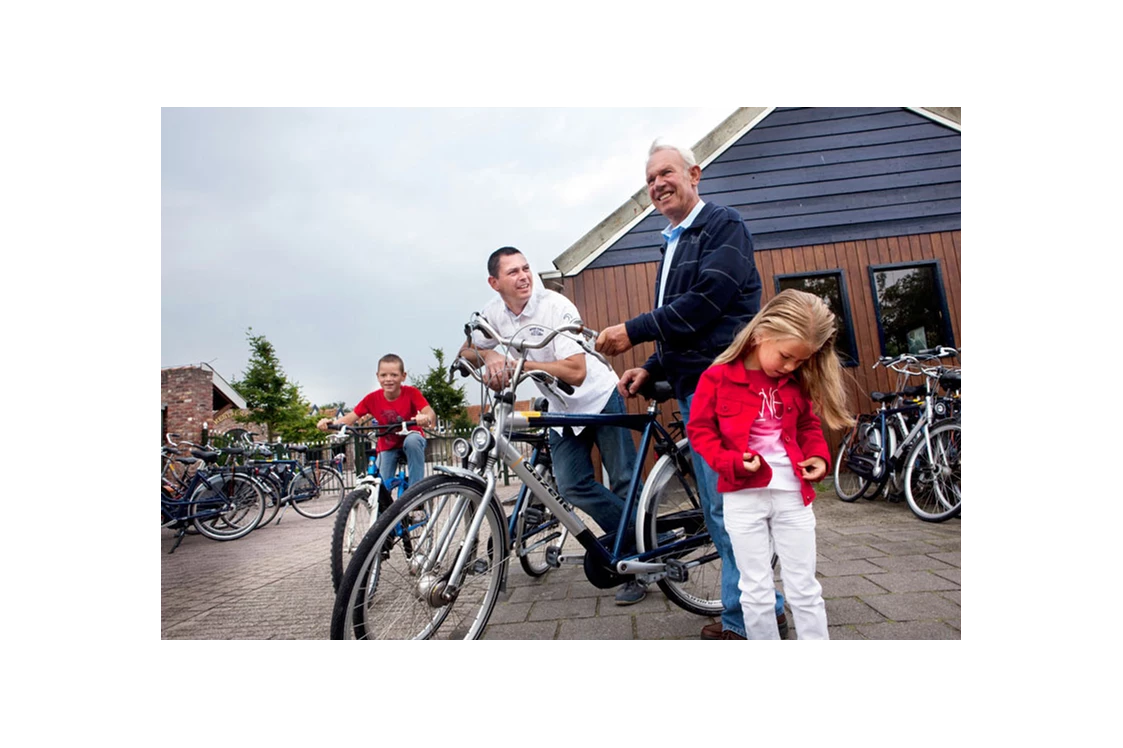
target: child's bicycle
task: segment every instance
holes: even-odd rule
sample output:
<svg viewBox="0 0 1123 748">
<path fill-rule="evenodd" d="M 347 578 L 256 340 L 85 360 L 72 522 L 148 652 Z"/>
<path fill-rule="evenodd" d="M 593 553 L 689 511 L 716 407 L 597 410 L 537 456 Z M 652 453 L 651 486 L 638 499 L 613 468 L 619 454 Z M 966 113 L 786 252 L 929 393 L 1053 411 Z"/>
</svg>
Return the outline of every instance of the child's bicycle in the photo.
<svg viewBox="0 0 1123 748">
<path fill-rule="evenodd" d="M 334 524 L 330 550 L 330 560 L 333 591 L 337 590 L 345 569 L 352 555 L 367 531 L 377 518 L 380 511 L 384 510 L 409 487 L 409 482 L 404 453 L 400 454 L 396 473 L 387 479 L 380 474 L 376 454 L 372 452 L 369 456 L 366 473 L 357 479 L 355 489 L 344 497 Z M 348 429 L 373 441 L 378 437 L 396 430 L 403 435 L 409 433 L 409 427 L 416 424 L 415 419 L 393 424 L 362 427 L 328 426 L 338 432 L 338 440 L 346 440 Z"/>
<path fill-rule="evenodd" d="M 722 609 L 720 596 L 721 562 L 705 526 L 686 439 L 674 439 L 658 421 L 658 403 L 674 397 L 669 386 L 658 387 L 644 414 L 559 414 L 514 411 L 516 387 L 528 378 L 570 393 L 573 389 L 543 371 L 523 371 L 528 351 L 545 346 L 557 335 L 575 333 L 589 355 L 605 360 L 591 347 L 596 335 L 578 322 L 550 330 L 536 343 L 502 339 L 486 320 L 474 314 L 467 330 L 479 329 L 518 356 L 512 377 L 481 425 L 454 448 L 466 467 L 436 467 L 437 473 L 413 486 L 378 518 L 355 551 L 336 596 L 331 623 L 331 638 L 381 639 L 426 638 L 473 639 L 481 637 L 501 591 L 505 588 L 508 564 L 524 534 L 510 531 L 509 521 L 496 495 L 497 467 L 502 460 L 528 488 L 526 507 L 544 506 L 550 523 L 571 533 L 584 549 L 584 554 L 569 554 L 552 540 L 534 541 L 548 566 L 578 562 L 593 585 L 604 590 L 637 578 L 656 583 L 675 604 L 700 615 L 718 615 Z M 641 441 L 620 525 L 598 538 L 512 442 L 513 432 L 552 426 L 616 426 L 641 431 Z M 646 455 L 652 447 L 660 457 L 645 480 L 640 481 Z M 404 525 L 411 528 L 404 537 L 398 533 Z"/>
</svg>

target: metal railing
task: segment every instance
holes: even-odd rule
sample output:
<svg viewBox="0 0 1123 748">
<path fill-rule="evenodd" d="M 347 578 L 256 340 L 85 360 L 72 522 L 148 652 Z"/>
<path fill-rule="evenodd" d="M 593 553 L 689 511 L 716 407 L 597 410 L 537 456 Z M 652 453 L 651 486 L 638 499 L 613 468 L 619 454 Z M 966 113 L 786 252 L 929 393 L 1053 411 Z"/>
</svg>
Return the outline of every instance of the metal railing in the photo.
<svg viewBox="0 0 1123 748">
<path fill-rule="evenodd" d="M 318 461 L 329 462 L 340 454 L 344 454 L 343 469 L 344 484 L 348 489 L 354 486 L 356 478 L 366 472 L 369 457 L 375 454 L 375 445 L 361 434 L 350 434 L 345 441 L 294 445 L 308 447 L 303 457 L 283 444 L 264 444 L 273 451 L 273 459 L 291 459 L 302 460 L 307 463 Z M 452 452 L 452 443 L 457 438 L 467 438 L 470 431 L 426 432 L 425 477 L 432 475 L 435 467 L 440 465 L 459 466 L 462 462 Z M 210 434 L 207 446 L 213 448 L 239 446 L 243 442 L 223 434 Z M 509 485 L 512 477 L 506 464 L 501 467 L 500 476 L 504 485 Z M 531 446 L 522 443 L 519 447 L 523 452 L 525 457 L 530 458 Z"/>
</svg>

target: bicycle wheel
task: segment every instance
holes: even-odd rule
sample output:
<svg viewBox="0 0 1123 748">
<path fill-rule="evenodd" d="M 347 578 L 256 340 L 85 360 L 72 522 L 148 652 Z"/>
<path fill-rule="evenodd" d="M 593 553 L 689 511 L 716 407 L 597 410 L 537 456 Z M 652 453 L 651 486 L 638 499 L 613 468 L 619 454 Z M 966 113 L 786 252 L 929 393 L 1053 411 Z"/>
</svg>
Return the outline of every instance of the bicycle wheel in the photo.
<svg viewBox="0 0 1123 748">
<path fill-rule="evenodd" d="M 283 489 L 280 479 L 271 473 L 262 474 L 259 479 L 265 490 L 265 506 L 263 516 L 258 527 L 263 527 L 270 523 L 277 515 L 282 505 Z"/>
<path fill-rule="evenodd" d="M 846 502 L 852 502 L 863 496 L 869 489 L 871 484 L 868 478 L 853 472 L 848 458 L 854 449 L 859 433 L 860 426 L 855 426 L 847 435 L 841 444 L 834 465 L 834 482 L 835 492 L 839 499 Z"/>
<path fill-rule="evenodd" d="M 378 515 L 372 496 L 373 485 L 365 485 L 348 494 L 344 499 L 334 524 L 330 553 L 330 557 L 333 591 L 337 591 L 352 556 Z M 389 496 L 384 486 L 379 483 L 379 490 L 383 497 L 382 506 L 389 506 Z"/>
<path fill-rule="evenodd" d="M 338 509 L 343 500 L 345 488 L 342 476 L 334 469 L 326 465 L 302 466 L 290 485 L 293 508 L 304 517 L 315 519 L 327 517 Z"/>
<path fill-rule="evenodd" d="M 699 615 L 719 615 L 723 608 L 721 598 L 721 561 L 714 544 L 709 537 L 700 503 L 701 499 L 695 483 L 691 453 L 687 439 L 678 441 L 679 460 L 675 461 L 673 453 L 665 455 L 657 461 L 645 483 L 641 501 L 646 513 L 637 546 L 641 553 L 661 545 L 667 545 L 690 538 L 703 537 L 705 543 L 664 557 L 675 559 L 685 566 L 686 578 L 680 582 L 665 576 L 656 583 L 670 600 L 683 609 Z"/>
<path fill-rule="evenodd" d="M 544 576 L 552 567 L 546 561 L 547 550 L 551 547 L 561 548 L 568 536 L 568 531 L 551 511 L 539 501 L 524 487 L 526 494 L 526 503 L 523 507 L 516 522 L 514 547 L 522 568 L 529 576 L 536 577 Z M 543 480 L 557 493 L 556 483 L 549 467 L 539 472 Z M 571 509 L 570 505 L 563 501 L 565 508 Z"/>
<path fill-rule="evenodd" d="M 215 540 L 233 540 L 243 537 L 256 528 L 263 514 L 265 505 L 263 495 L 256 481 L 242 474 L 227 474 L 211 478 L 212 485 L 204 483 L 192 494 L 190 507 L 191 513 L 207 515 L 193 519 L 193 525 L 202 535 Z"/>
<path fill-rule="evenodd" d="M 941 522 L 961 514 L 961 481 L 960 472 L 961 450 L 961 428 L 959 422 L 944 422 L 931 428 L 927 441 L 922 437 L 909 453 L 904 479 L 906 500 L 910 508 L 920 519 L 930 522 Z"/>
<path fill-rule="evenodd" d="M 506 554 L 504 516 L 494 501 L 487 504 L 477 536 L 467 538 L 470 522 L 483 500 L 481 487 L 471 480 L 441 474 L 424 479 L 404 493 L 402 497 L 381 514 L 358 547 L 347 568 L 333 605 L 331 632 L 332 639 L 479 639 L 497 600 Z M 451 599 L 444 598 L 457 557 L 465 546 L 470 550 L 458 588 L 451 593 Z"/>
</svg>

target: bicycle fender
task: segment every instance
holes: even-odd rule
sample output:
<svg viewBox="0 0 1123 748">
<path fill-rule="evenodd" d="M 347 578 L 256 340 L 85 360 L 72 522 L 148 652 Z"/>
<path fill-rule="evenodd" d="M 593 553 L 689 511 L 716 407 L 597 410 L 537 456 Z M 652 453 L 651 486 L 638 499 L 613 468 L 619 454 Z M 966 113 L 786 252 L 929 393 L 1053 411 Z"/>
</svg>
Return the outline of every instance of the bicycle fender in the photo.
<svg viewBox="0 0 1123 748">
<path fill-rule="evenodd" d="M 654 481 L 646 480 L 641 494 L 636 512 L 635 529 L 637 548 L 646 547 L 646 541 L 642 536 L 649 505 L 649 499 Z M 675 458 L 670 454 L 665 454 L 657 460 L 648 474 L 649 478 L 657 475 L 662 466 Z M 680 450 L 688 447 L 688 440 L 685 438 L 678 441 L 676 445 Z M 673 466 L 669 469 L 674 470 Z"/>
<path fill-rule="evenodd" d="M 459 477 L 468 479 L 479 485 L 480 488 L 486 489 L 486 482 L 484 478 L 477 473 L 467 469 L 450 466 L 437 465 L 433 467 L 434 471 L 439 472 L 446 473 L 455 477 Z"/>
</svg>

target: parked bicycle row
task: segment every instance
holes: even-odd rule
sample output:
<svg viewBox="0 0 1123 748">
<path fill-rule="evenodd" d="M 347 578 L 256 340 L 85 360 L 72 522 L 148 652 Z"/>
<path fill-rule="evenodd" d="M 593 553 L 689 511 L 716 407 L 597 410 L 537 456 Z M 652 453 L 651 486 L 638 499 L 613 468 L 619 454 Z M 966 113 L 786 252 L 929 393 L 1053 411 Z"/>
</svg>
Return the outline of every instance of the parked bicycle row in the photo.
<svg viewBox="0 0 1123 748">
<path fill-rule="evenodd" d="M 248 440 L 240 446 L 211 449 L 186 441 L 178 441 L 179 435 L 169 433 L 162 452 L 161 526 L 176 530 L 176 538 L 169 553 L 174 553 L 187 532 L 193 530 L 211 539 L 223 541 L 238 539 L 282 516 L 289 505 L 302 516 L 314 519 L 327 517 L 338 508 L 343 498 L 345 484 L 341 470 L 341 457 L 328 461 L 304 459 L 309 447 L 298 445 L 287 446 L 296 457 L 289 459 L 277 459 L 269 447 Z"/>
<path fill-rule="evenodd" d="M 870 398 L 877 406 L 876 412 L 862 415 L 841 444 L 834 466 L 835 491 L 841 500 L 851 502 L 860 498 L 873 499 L 885 492 L 893 501 L 903 496 L 911 510 L 923 521 L 942 522 L 961 514 L 960 464 L 961 460 L 961 372 L 959 367 L 948 364 L 946 360 L 959 358 L 960 351 L 942 347 L 916 353 L 881 358 L 874 366 L 888 369 L 897 375 L 893 392 L 871 392 Z"/>
</svg>

